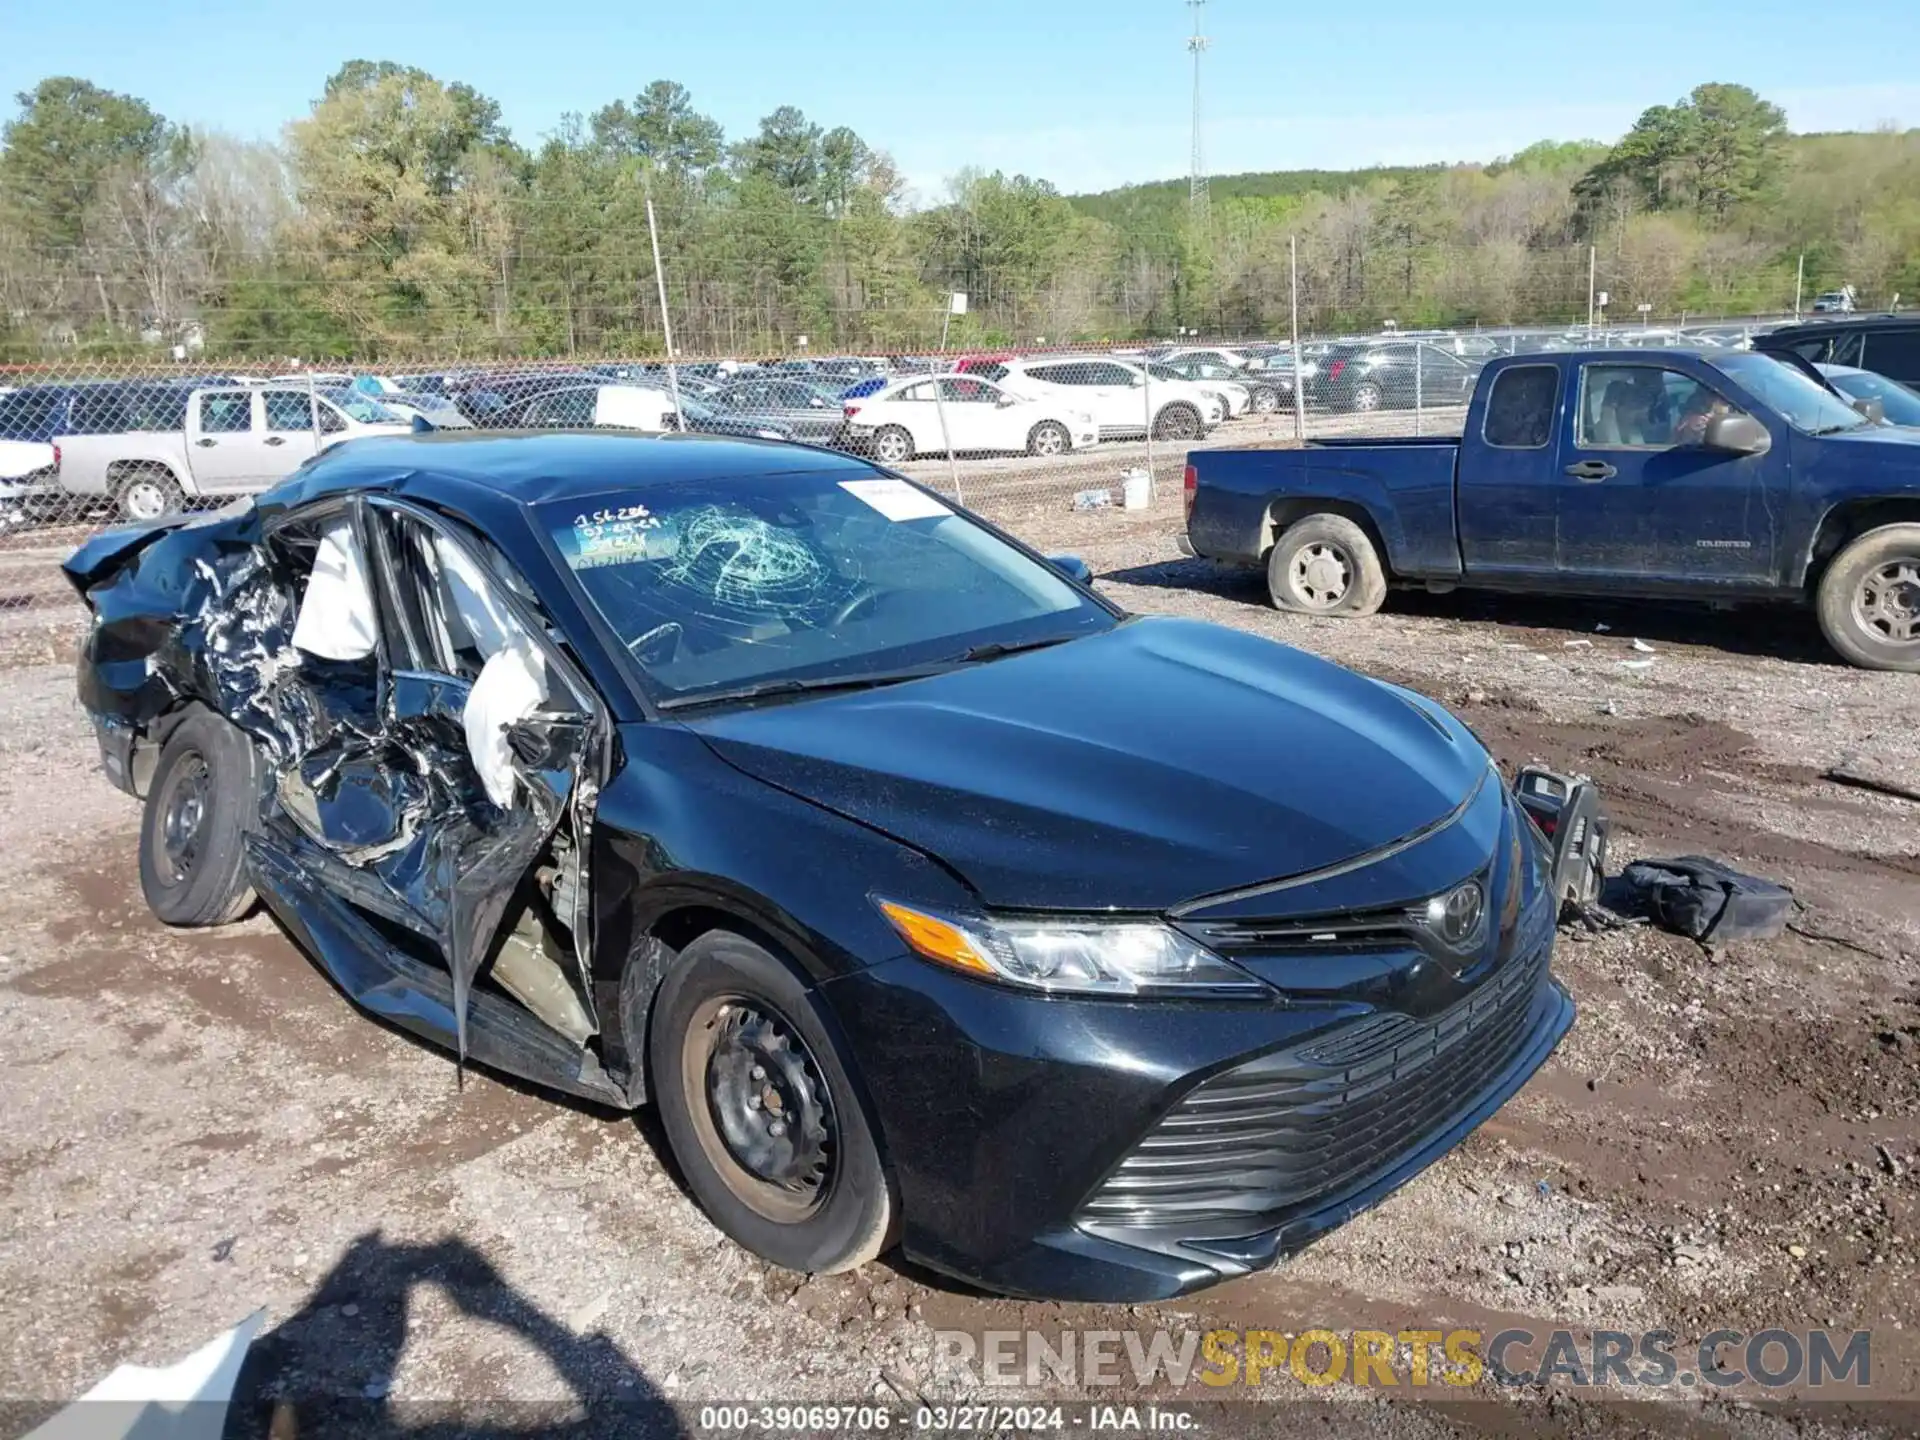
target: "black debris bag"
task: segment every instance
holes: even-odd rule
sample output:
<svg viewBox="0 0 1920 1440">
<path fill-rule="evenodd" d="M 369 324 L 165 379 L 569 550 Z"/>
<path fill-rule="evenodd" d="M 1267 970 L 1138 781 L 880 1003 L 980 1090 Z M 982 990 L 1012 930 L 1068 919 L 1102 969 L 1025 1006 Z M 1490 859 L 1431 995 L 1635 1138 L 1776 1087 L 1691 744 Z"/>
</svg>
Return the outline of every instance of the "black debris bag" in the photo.
<svg viewBox="0 0 1920 1440">
<path fill-rule="evenodd" d="M 1778 884 L 1740 872 L 1705 857 L 1634 861 L 1622 871 L 1622 879 L 1658 925 L 1700 942 L 1716 944 L 1731 941 L 1769 939 L 1780 935 L 1796 904 L 1791 892 Z"/>
</svg>

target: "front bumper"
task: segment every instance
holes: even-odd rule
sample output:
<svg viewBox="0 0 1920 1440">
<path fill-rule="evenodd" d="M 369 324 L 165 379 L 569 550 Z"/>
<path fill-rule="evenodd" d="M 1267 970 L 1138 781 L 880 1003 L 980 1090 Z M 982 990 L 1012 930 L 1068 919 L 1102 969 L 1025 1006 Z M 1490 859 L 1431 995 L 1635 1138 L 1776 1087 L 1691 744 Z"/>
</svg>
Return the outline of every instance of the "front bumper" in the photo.
<svg viewBox="0 0 1920 1440">
<path fill-rule="evenodd" d="M 1546 1059 L 1574 1020 L 1571 999 L 1549 975 L 1552 921 L 1538 914 L 1522 927 L 1531 937 L 1461 999 L 1420 1017 L 1343 1000 L 1310 1003 L 1130 1002 L 1054 999 L 976 982 L 905 957 L 831 981 L 824 988 L 867 1078 L 887 1159 L 900 1186 L 904 1250 L 913 1260 L 999 1292 L 1121 1304 L 1173 1297 L 1271 1264 L 1375 1203 L 1438 1158 L 1504 1103 Z M 1242 1130 L 1199 1158 L 1232 1174 L 1175 1177 L 1176 1204 L 1154 1202 L 1163 1138 L 1198 1107 L 1249 1086 L 1295 1085 L 1276 1126 L 1286 1138 L 1249 1156 L 1244 1126 L 1272 1127 L 1273 1117 L 1233 1120 Z M 1477 1005 L 1502 1017 L 1497 1034 L 1468 1011 Z M 1394 1030 L 1386 1060 L 1375 1042 L 1383 1029 Z M 1486 998 L 1505 981 L 1498 1007 Z"/>
</svg>

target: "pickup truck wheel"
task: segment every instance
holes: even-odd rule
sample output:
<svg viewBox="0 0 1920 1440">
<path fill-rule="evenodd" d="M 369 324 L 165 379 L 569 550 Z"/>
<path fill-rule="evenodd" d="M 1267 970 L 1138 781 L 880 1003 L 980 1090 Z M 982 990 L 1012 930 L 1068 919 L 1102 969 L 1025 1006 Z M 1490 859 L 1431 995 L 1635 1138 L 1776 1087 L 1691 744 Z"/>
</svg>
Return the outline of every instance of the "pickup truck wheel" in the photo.
<svg viewBox="0 0 1920 1440">
<path fill-rule="evenodd" d="M 117 502 L 124 518 L 134 521 L 156 520 L 178 512 L 184 505 L 184 494 L 174 477 L 162 468 L 143 467 L 131 471 L 120 480 L 116 493 Z"/>
<path fill-rule="evenodd" d="M 1819 582 L 1816 600 L 1818 620 L 1829 643 L 1849 662 L 1870 669 L 1920 672 L 1920 523 L 1880 526 L 1857 538 L 1835 557 Z"/>
<path fill-rule="evenodd" d="M 1318 514 L 1301 519 L 1284 531 L 1268 556 L 1268 586 L 1273 603 L 1281 610 L 1325 616 L 1364 617 L 1379 611 L 1387 592 L 1384 570 L 1372 542 L 1360 526 L 1340 515 Z"/>
</svg>

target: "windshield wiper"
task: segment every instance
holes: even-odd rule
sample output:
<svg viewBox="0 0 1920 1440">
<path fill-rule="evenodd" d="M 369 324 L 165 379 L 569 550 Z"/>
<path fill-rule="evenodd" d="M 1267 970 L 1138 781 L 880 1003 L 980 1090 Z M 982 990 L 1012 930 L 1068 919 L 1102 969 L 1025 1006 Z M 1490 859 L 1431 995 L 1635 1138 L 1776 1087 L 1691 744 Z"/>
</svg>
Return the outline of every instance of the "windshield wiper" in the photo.
<svg viewBox="0 0 1920 1440">
<path fill-rule="evenodd" d="M 939 672 L 940 667 L 836 676 L 778 678 L 729 688 L 670 697 L 656 702 L 656 708 L 663 711 L 721 703 L 743 701 L 781 695 L 867 689 L 926 677 Z"/>
<path fill-rule="evenodd" d="M 1070 636 L 1052 636 L 1033 640 L 1009 642 L 997 641 L 984 643 L 973 647 L 964 653 L 960 660 L 967 662 L 977 662 L 991 660 L 1018 653 L 1045 648 L 1064 643 L 1076 637 Z"/>
</svg>

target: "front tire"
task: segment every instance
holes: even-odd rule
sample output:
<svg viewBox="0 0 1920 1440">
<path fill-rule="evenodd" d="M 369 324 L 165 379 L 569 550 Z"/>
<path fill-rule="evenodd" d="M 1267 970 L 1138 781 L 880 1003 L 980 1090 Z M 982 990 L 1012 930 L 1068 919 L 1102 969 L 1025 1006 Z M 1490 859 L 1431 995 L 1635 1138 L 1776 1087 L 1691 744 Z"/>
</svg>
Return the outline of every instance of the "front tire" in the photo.
<svg viewBox="0 0 1920 1440">
<path fill-rule="evenodd" d="M 915 444 L 910 433 L 900 426 L 886 426 L 876 433 L 872 442 L 874 457 L 885 464 L 900 464 L 912 459 L 916 453 Z"/>
<path fill-rule="evenodd" d="M 1190 404 L 1177 403 L 1167 406 L 1155 419 L 1155 438 L 1174 442 L 1198 440 L 1202 433 L 1201 417 Z"/>
<path fill-rule="evenodd" d="M 743 1247 L 784 1268 L 806 1274 L 851 1270 L 877 1257 L 891 1242 L 897 1208 L 861 1099 L 802 979 L 768 950 L 730 931 L 710 931 L 689 944 L 660 986 L 649 1027 L 648 1058 L 663 1128 L 689 1187 L 715 1225 Z"/>
<path fill-rule="evenodd" d="M 1856 538 L 1836 555 L 1819 581 L 1815 606 L 1822 631 L 1833 648 L 1852 664 L 1866 668 L 1910 672 L 1920 671 L 1920 523 L 1883 525 Z"/>
<path fill-rule="evenodd" d="M 1387 587 L 1384 569 L 1372 541 L 1361 527 L 1343 516 L 1324 513 L 1309 516 L 1288 527 L 1276 543 L 1268 558 L 1268 587 L 1273 602 L 1281 611 L 1344 618 L 1359 618 L 1377 613 L 1384 601 Z"/>
<path fill-rule="evenodd" d="M 1381 387 L 1372 382 L 1363 382 L 1352 390 L 1350 401 L 1350 409 L 1357 413 L 1371 413 L 1384 409 L 1385 397 Z"/>
<path fill-rule="evenodd" d="M 1279 409 L 1279 396 L 1277 391 L 1269 387 L 1262 386 L 1253 390 L 1250 399 L 1250 409 L 1253 414 L 1262 416 L 1273 415 Z"/>
<path fill-rule="evenodd" d="M 258 755 L 252 742 L 232 725 L 210 711 L 198 710 L 178 725 L 167 738 L 149 789 L 142 818 L 139 865 L 143 893 L 155 915 L 169 925 L 188 927 L 216 926 L 234 921 L 250 907 L 255 896 L 244 871 L 244 835 L 257 821 L 261 781 Z"/>
<path fill-rule="evenodd" d="M 1072 443 L 1071 436 L 1065 427 L 1057 422 L 1043 421 L 1034 426 L 1028 437 L 1027 450 L 1030 455 L 1038 457 L 1054 457 L 1067 453 L 1071 448 Z"/>
</svg>

